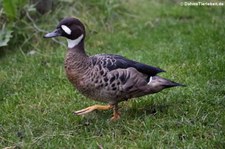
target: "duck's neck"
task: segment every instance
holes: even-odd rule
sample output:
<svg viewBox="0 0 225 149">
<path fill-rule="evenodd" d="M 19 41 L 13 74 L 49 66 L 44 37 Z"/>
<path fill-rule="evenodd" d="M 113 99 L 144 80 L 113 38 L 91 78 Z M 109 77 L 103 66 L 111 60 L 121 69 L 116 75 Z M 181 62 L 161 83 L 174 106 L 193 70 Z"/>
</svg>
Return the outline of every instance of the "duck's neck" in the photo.
<svg viewBox="0 0 225 149">
<path fill-rule="evenodd" d="M 80 58 L 87 57 L 87 55 L 84 48 L 84 42 L 83 39 L 80 43 L 75 46 L 71 48 L 68 47 L 68 53 L 76 54 L 74 56 L 79 59 L 80 56 Z"/>
<path fill-rule="evenodd" d="M 78 44 L 72 48 L 68 48 L 67 54 L 65 60 L 65 66 L 70 69 L 74 69 L 78 71 L 83 70 L 81 69 L 85 69 L 83 68 L 86 67 L 88 61 L 87 58 L 88 60 L 88 55 L 86 53 L 84 47 L 84 43 L 82 39 L 79 44 Z"/>
<path fill-rule="evenodd" d="M 84 34 L 81 34 L 78 38 L 71 40 L 73 39 L 67 39 L 68 45 L 68 53 L 75 54 L 74 56 L 79 60 L 79 56 L 81 58 L 86 57 L 87 57 L 87 56 L 84 49 Z"/>
</svg>

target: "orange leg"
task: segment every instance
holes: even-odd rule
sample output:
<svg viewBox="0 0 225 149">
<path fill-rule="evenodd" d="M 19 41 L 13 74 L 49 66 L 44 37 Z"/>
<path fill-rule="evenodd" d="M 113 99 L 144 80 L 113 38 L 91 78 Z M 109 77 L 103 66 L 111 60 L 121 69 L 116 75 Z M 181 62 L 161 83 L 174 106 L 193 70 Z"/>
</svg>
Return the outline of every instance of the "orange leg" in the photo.
<svg viewBox="0 0 225 149">
<path fill-rule="evenodd" d="M 113 107 L 113 117 L 110 119 L 113 121 L 119 120 L 121 115 L 118 111 L 118 104 L 115 104 Z"/>
<path fill-rule="evenodd" d="M 74 114 L 79 115 L 83 115 L 91 112 L 95 110 L 106 110 L 113 109 L 113 117 L 111 119 L 112 121 L 116 121 L 116 120 L 120 119 L 120 115 L 121 115 L 118 111 L 118 104 L 114 104 L 116 105 L 96 105 L 90 106 L 88 107 L 74 112 Z"/>
<path fill-rule="evenodd" d="M 108 110 L 113 108 L 113 105 L 104 105 L 106 106 L 100 105 L 94 105 L 89 107 L 73 112 L 77 115 L 83 115 L 91 112 L 95 110 Z"/>
</svg>

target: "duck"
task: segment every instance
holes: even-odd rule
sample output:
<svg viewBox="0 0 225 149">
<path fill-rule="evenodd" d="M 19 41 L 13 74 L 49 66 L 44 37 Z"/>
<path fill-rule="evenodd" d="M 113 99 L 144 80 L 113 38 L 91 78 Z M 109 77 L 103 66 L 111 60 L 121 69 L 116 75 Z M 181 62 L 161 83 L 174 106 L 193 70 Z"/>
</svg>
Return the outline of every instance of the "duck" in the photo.
<svg viewBox="0 0 225 149">
<path fill-rule="evenodd" d="M 84 24 L 77 18 L 73 17 L 68 17 L 63 19 L 62 19 L 56 27 L 55 30 L 44 35 L 44 38 L 51 38 L 61 36 L 67 39 L 68 46 L 64 62 L 65 71 L 68 79 L 77 90 L 86 97 L 93 100 L 105 103 L 105 105 L 98 104 L 94 105 L 88 107 L 74 112 L 75 115 L 84 115 L 91 112 L 95 110 L 113 110 L 113 115 L 111 120 L 116 120 L 120 119 L 121 115 L 118 105 L 121 101 L 126 101 L 132 98 L 136 98 L 147 95 L 157 93 L 163 90 L 163 89 L 180 86 L 186 86 L 184 85 L 159 76 L 157 74 L 165 71 L 159 68 L 142 63 L 131 60 L 119 55 L 109 54 L 99 54 L 91 56 L 87 55 L 84 43 L 86 35 L 85 28 Z"/>
</svg>

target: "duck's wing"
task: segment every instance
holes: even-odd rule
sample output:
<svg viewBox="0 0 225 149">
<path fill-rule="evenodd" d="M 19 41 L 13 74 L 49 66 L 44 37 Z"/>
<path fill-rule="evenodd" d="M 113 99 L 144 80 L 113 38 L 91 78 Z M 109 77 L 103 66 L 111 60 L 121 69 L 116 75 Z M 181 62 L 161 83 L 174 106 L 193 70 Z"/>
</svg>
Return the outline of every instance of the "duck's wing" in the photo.
<svg viewBox="0 0 225 149">
<path fill-rule="evenodd" d="M 131 67 L 132 67 L 139 71 L 140 72 L 149 76 L 154 76 L 158 73 L 162 72 L 166 72 L 165 71 L 159 68 L 151 66 L 141 63 L 132 60 L 126 59 L 126 58 L 119 55 L 101 54 L 99 54 L 91 57 L 93 65 L 94 64 L 99 64 L 103 66 L 101 67 L 107 68 L 109 71 L 121 68 L 121 69 L 125 69 Z"/>
</svg>

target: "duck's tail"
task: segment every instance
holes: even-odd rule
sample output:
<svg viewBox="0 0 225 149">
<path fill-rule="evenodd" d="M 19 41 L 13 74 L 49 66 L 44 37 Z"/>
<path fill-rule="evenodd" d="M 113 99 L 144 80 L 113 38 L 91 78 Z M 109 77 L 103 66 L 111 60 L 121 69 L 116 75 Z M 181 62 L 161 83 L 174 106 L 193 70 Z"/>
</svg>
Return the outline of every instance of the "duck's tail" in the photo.
<svg viewBox="0 0 225 149">
<path fill-rule="evenodd" d="M 162 90 L 163 89 L 173 87 L 180 86 L 184 86 L 182 87 L 187 86 L 179 83 L 177 83 L 168 79 L 163 78 L 158 76 L 151 76 L 149 79 L 149 80 L 148 84 L 151 89 L 155 91 L 153 92 L 158 92 Z"/>
<path fill-rule="evenodd" d="M 164 84 L 165 88 L 175 87 L 178 86 L 185 87 L 186 85 L 175 82 L 167 79 L 165 79 L 165 83 Z M 163 77 L 163 79 L 164 79 L 164 78 Z"/>
</svg>

